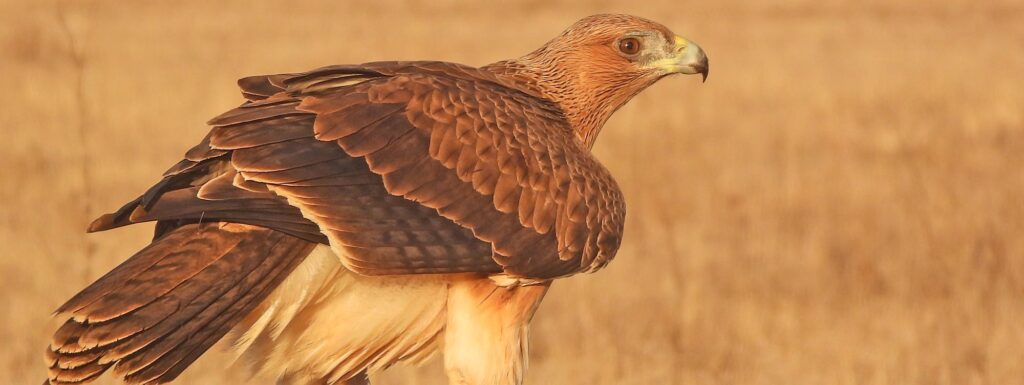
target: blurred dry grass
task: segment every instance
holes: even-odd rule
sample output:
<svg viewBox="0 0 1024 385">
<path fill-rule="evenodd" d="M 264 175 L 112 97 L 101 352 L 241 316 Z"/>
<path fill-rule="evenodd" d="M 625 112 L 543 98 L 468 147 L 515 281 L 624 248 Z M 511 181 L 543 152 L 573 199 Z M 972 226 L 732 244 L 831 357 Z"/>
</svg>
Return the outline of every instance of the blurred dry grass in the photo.
<svg viewBox="0 0 1024 385">
<path fill-rule="evenodd" d="M 441 59 L 478 65 L 530 51 L 583 15 L 612 10 L 649 16 L 702 44 L 714 65 L 707 85 L 690 78 L 669 78 L 635 99 L 609 123 L 595 149 L 626 190 L 630 211 L 626 243 L 609 270 L 557 283 L 536 317 L 529 384 L 1024 384 L 1024 5 L 1017 1 L 824 1 L 820 0 L 691 2 L 647 0 L 568 5 L 537 1 L 492 6 L 389 1 L 357 5 L 338 2 L 144 2 L 88 1 L 9 3 L 0 3 L 0 68 L 7 90 L 0 94 L 0 175 L 0 277 L 0 341 L 0 378 L 11 384 L 37 383 L 44 375 L 40 354 L 56 324 L 48 315 L 60 302 L 143 245 L 151 229 L 144 226 L 87 236 L 81 232 L 89 219 L 118 206 L 148 186 L 205 132 L 204 120 L 240 102 L 233 80 L 243 75 L 304 70 L 326 64 L 391 59 Z M 182 376 L 185 384 L 229 383 L 240 376 L 224 368 L 224 355 L 210 354 Z M 442 384 L 437 363 L 427 369 L 398 371 L 380 377 L 380 384 Z"/>
</svg>

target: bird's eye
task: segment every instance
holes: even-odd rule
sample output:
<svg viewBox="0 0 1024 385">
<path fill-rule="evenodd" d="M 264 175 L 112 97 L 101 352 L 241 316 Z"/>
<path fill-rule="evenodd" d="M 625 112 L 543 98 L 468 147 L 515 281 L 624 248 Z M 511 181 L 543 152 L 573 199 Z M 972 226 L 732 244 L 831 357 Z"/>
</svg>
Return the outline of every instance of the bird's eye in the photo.
<svg viewBox="0 0 1024 385">
<path fill-rule="evenodd" d="M 619 41 L 618 48 L 623 54 L 630 55 L 635 55 L 640 52 L 641 48 L 641 42 L 636 38 L 626 38 Z"/>
</svg>

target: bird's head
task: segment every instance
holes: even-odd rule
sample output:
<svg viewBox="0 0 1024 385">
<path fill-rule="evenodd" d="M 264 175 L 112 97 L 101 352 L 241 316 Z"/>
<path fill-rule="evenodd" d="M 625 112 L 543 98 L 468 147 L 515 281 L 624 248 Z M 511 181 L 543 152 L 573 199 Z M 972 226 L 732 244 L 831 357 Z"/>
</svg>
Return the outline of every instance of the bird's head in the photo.
<svg viewBox="0 0 1024 385">
<path fill-rule="evenodd" d="M 706 79 L 708 68 L 707 57 L 700 47 L 684 38 L 677 35 L 661 24 L 636 16 L 613 14 L 600 14 L 579 20 L 561 34 L 531 55 L 538 55 L 537 59 L 555 61 L 576 69 L 584 77 L 592 81 L 614 81 L 620 78 L 636 81 L 649 81 L 673 74 L 701 74 Z"/>
<path fill-rule="evenodd" d="M 700 74 L 706 79 L 709 70 L 707 57 L 700 47 L 658 23 L 636 16 L 612 14 L 588 16 L 577 22 L 542 47 L 514 61 L 530 72 L 545 96 L 557 102 L 563 109 L 585 144 L 591 145 L 596 134 L 610 115 L 635 95 L 665 76 L 676 74 Z"/>
</svg>

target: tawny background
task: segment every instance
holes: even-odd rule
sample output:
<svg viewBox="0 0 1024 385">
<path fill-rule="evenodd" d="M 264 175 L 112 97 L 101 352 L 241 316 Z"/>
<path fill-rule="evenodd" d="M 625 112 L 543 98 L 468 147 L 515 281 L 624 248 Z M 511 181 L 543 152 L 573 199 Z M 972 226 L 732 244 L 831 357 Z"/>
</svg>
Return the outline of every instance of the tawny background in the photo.
<svg viewBox="0 0 1024 385">
<path fill-rule="evenodd" d="M 528 384 L 1024 384 L 1024 4 L 1019 1 L 637 0 L 570 5 L 537 0 L 512 4 L 307 1 L 65 1 L 2 1 L 0 8 L 0 133 L 0 311 L 0 383 L 37 384 L 45 375 L 41 354 L 56 323 L 49 311 L 146 243 L 152 226 L 144 225 L 93 235 L 82 233 L 90 219 L 138 195 L 205 133 L 205 120 L 241 102 L 234 80 L 244 75 L 308 70 L 321 65 L 395 59 L 440 59 L 478 65 L 530 52 L 580 17 L 599 12 L 625 12 L 653 18 L 704 46 L 710 57 L 712 74 L 705 85 L 695 77 L 668 78 L 637 97 L 608 123 L 594 151 L 617 177 L 629 201 L 628 231 L 617 260 L 601 273 L 557 282 L 535 318 Z M 210 352 L 179 379 L 184 384 L 237 383 L 242 371 L 227 368 L 226 354 Z M 377 378 L 379 384 L 443 384 L 437 360 L 425 369 L 401 369 Z"/>
</svg>

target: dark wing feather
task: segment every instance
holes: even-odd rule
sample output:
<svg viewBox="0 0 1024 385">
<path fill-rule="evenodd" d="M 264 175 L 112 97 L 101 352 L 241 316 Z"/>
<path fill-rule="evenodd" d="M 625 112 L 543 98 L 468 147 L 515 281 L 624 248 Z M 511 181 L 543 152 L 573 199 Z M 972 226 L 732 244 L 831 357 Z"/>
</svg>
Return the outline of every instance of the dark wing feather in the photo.
<svg viewBox="0 0 1024 385">
<path fill-rule="evenodd" d="M 211 131 L 204 140 L 186 153 L 186 158 L 166 172 L 164 178 L 145 192 L 142 196 L 128 203 L 114 213 L 102 215 L 89 226 L 89 232 L 101 231 L 141 222 L 158 221 L 155 238 L 182 224 L 224 221 L 257 225 L 277 230 L 313 242 L 328 243 L 316 224 L 304 218 L 299 210 L 291 205 L 283 198 L 271 192 L 264 187 L 248 185 L 232 167 L 230 159 L 231 149 L 215 149 L 210 146 L 211 139 L 219 132 Z M 282 141 L 295 140 L 295 125 L 303 123 L 307 140 L 312 122 L 307 116 L 305 121 L 291 116 L 282 118 L 280 125 L 266 122 L 247 122 L 246 126 L 251 125 L 263 128 L 257 133 L 250 132 L 246 135 L 227 137 L 226 141 L 240 144 L 255 143 L 272 146 Z"/>
</svg>

